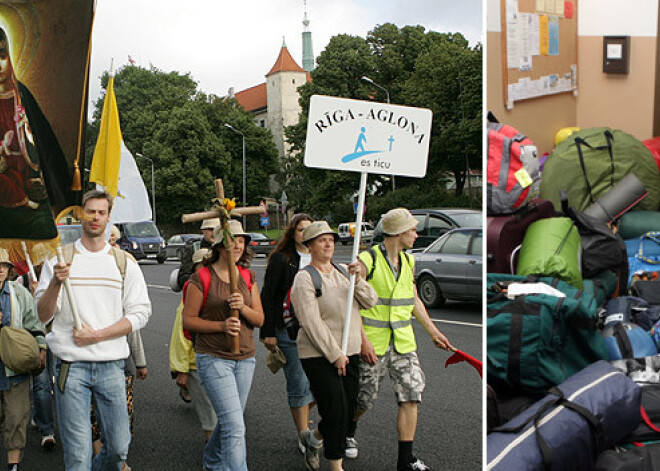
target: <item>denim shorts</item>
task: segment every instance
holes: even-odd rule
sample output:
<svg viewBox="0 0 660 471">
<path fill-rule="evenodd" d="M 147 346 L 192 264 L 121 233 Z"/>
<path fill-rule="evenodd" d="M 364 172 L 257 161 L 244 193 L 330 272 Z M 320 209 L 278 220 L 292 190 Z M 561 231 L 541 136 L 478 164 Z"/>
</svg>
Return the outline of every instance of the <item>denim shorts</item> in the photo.
<svg viewBox="0 0 660 471">
<path fill-rule="evenodd" d="M 308 379 L 302 367 L 298 354 L 297 341 L 291 340 L 286 329 L 277 329 L 276 334 L 279 346 L 286 358 L 286 363 L 283 367 L 287 386 L 287 392 L 289 407 L 296 408 L 302 407 L 313 402 L 314 398 L 311 392 Z"/>
</svg>

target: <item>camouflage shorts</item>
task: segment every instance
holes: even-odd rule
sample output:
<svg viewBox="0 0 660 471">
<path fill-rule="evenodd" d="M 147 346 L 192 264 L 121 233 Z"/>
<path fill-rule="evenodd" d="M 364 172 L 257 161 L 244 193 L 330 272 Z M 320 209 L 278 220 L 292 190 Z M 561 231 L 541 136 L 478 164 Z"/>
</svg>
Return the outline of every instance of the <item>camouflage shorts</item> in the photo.
<svg viewBox="0 0 660 471">
<path fill-rule="evenodd" d="M 425 387 L 425 376 L 423 372 L 416 352 L 400 354 L 390 346 L 383 356 L 378 356 L 378 362 L 373 366 L 361 360 L 360 364 L 360 380 L 358 398 L 358 407 L 363 410 L 368 410 L 372 408 L 376 400 L 381 383 L 387 370 L 393 385 L 393 390 L 398 403 L 407 402 L 421 402 L 422 393 Z"/>
</svg>

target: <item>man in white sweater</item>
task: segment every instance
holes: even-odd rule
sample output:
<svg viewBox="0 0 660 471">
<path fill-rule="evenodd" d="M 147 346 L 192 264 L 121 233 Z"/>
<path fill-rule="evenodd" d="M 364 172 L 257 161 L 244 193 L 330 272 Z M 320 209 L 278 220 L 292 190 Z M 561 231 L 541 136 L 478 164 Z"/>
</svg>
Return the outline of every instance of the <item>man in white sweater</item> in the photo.
<svg viewBox="0 0 660 471">
<path fill-rule="evenodd" d="M 74 243 L 72 262 L 61 264 L 54 259 L 45 263 L 36 293 L 39 318 L 45 325 L 52 320 L 52 332 L 47 335 L 47 344 L 58 360 L 56 367 L 58 382 L 56 389 L 57 411 L 66 469 L 72 471 L 92 469 L 92 447 L 89 407 L 93 396 L 96 413 L 102 426 L 103 448 L 95 458 L 94 469 L 119 471 L 128 454 L 130 437 L 125 388 L 124 359 L 130 355 L 126 335 L 142 328 L 147 324 L 152 309 L 144 277 L 136 262 L 130 256 L 126 261 L 125 272 L 121 274 L 119 259 L 104 238 L 112 207 L 112 197 L 103 191 L 94 190 L 83 195 L 83 206 L 86 217 L 82 224 L 82 237 Z M 68 297 L 63 293 L 62 284 L 69 278 L 83 327 L 76 331 Z"/>
</svg>

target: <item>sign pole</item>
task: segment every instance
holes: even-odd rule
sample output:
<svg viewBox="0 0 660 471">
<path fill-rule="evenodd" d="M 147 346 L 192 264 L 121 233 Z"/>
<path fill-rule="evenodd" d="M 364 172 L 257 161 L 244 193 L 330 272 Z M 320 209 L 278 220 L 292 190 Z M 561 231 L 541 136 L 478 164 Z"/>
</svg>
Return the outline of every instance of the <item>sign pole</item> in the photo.
<svg viewBox="0 0 660 471">
<path fill-rule="evenodd" d="M 358 201 L 358 209 L 356 213 L 356 227 L 351 258 L 351 263 L 357 261 L 361 239 L 361 232 L 364 212 L 365 198 L 366 194 L 367 176 L 366 172 L 361 173 Z M 356 274 L 351 274 L 349 288 L 346 305 L 345 318 L 343 329 L 342 342 L 342 351 L 346 356 L 349 333 L 355 285 Z"/>
</svg>

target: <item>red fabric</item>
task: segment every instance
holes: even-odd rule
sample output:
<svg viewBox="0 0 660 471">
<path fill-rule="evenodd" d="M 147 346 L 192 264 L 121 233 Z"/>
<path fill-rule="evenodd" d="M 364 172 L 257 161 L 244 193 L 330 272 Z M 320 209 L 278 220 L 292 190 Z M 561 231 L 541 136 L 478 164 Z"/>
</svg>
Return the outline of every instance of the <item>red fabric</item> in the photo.
<svg viewBox="0 0 660 471">
<path fill-rule="evenodd" d="M 652 423 L 648 415 L 643 407 L 644 406 L 640 406 L 640 411 L 643 422 L 650 428 L 654 431 L 660 433 L 660 428 L 659 428 Z"/>
<path fill-rule="evenodd" d="M 657 166 L 660 171 L 660 137 L 655 137 L 642 141 L 642 142 L 649 150 L 653 156 Z"/>
<path fill-rule="evenodd" d="M 21 276 L 28 273 L 29 269 L 26 261 L 24 260 L 20 260 L 22 261 L 14 261 L 14 268 L 18 276 Z"/>
<path fill-rule="evenodd" d="M 7 98 L 0 99 L 0 139 L 2 146 L 0 157 L 4 161 L 6 168 L 0 174 L 0 206 L 10 208 L 27 205 L 28 201 L 26 193 L 30 175 L 30 170 L 24 154 L 24 150 L 20 144 L 21 135 L 21 129 L 17 127 L 14 117 L 15 113 L 15 105 L 14 96 Z"/>
<path fill-rule="evenodd" d="M 445 365 L 445 369 L 451 364 L 460 363 L 458 362 L 466 361 L 475 368 L 482 378 L 482 362 L 471 356 L 457 349 L 451 357 L 446 360 Z"/>
</svg>

